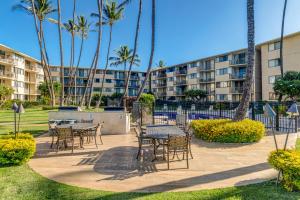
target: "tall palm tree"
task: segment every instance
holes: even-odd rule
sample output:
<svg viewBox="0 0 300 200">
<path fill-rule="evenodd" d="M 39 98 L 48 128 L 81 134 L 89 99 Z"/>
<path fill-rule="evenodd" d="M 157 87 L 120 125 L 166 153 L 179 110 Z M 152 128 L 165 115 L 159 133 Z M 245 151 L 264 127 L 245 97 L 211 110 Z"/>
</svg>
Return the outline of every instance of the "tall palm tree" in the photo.
<svg viewBox="0 0 300 200">
<path fill-rule="evenodd" d="M 106 2 L 105 6 L 103 8 L 103 14 L 104 14 L 102 23 L 109 26 L 109 37 L 108 48 L 106 58 L 106 62 L 102 80 L 101 81 L 101 89 L 99 98 L 99 102 L 101 102 L 103 91 L 104 82 L 108 67 L 109 58 L 111 46 L 112 37 L 113 29 L 114 24 L 121 19 L 123 15 L 124 7 L 118 7 L 118 6 L 116 1 L 112 1 L 110 2 Z M 91 101 L 93 86 L 93 82 L 90 90 L 89 101 L 90 102 Z M 99 14 L 94 13 L 93 12 L 91 16 L 100 18 Z M 100 24 L 97 23 L 98 27 Z"/>
<path fill-rule="evenodd" d="M 284 3 L 283 13 L 282 18 L 281 35 L 280 42 L 280 66 L 281 76 L 282 78 L 284 74 L 283 70 L 284 72 L 283 67 L 283 39 L 284 33 L 285 21 L 285 17 L 287 2 L 287 0 L 285 0 Z"/>
<path fill-rule="evenodd" d="M 166 66 L 165 62 L 163 60 L 159 60 L 158 64 L 157 65 L 158 68 L 162 68 Z"/>
<path fill-rule="evenodd" d="M 142 0 L 139 0 L 139 8 L 138 12 L 137 21 L 135 32 L 134 47 L 133 51 L 133 55 L 130 63 L 127 75 L 127 79 L 125 79 L 125 89 L 123 98 L 124 100 L 124 105 L 126 105 L 126 99 L 128 92 L 129 79 L 132 69 L 134 61 L 134 57 L 135 58 L 137 54 L 137 50 L 138 40 L 140 28 L 140 22 L 142 11 Z M 123 5 L 122 6 L 127 4 L 131 2 L 131 0 L 125 0 L 124 2 L 119 5 Z"/>
<path fill-rule="evenodd" d="M 38 37 L 38 41 L 40 49 L 41 61 L 41 62 L 45 76 L 45 80 L 49 88 L 51 99 L 51 105 L 54 106 L 55 104 L 55 96 L 52 78 L 50 69 L 49 64 L 45 43 L 43 26 L 43 22 L 47 19 L 49 15 L 57 11 L 58 10 L 54 9 L 49 0 L 20 0 L 20 3 L 13 6 L 13 10 L 20 10 L 25 11 L 28 15 L 33 15 L 36 33 Z"/>
<path fill-rule="evenodd" d="M 74 77 L 71 82 L 71 87 L 74 83 L 74 92 L 75 104 L 77 101 L 77 85 L 76 87 L 77 82 L 76 81 L 77 77 L 77 73 L 80 63 L 82 55 L 84 43 L 84 40 L 86 40 L 88 36 L 89 30 L 91 25 L 84 16 L 78 16 L 77 19 L 77 23 L 78 33 L 81 39 L 80 49 L 79 51 L 79 55 L 76 67 L 74 70 L 74 72 L 71 77 Z"/>
<path fill-rule="evenodd" d="M 155 0 L 152 0 L 152 16 L 151 25 L 152 29 L 151 34 L 151 49 L 149 61 L 148 66 L 147 72 L 144 81 L 143 80 L 142 85 L 139 90 L 137 97 L 137 99 L 138 101 L 140 97 L 143 92 L 144 88 L 146 84 L 146 82 L 149 78 L 151 71 L 151 69 L 153 61 L 155 46 L 155 27 L 156 9 Z"/>
<path fill-rule="evenodd" d="M 61 85 L 60 100 L 60 106 L 63 106 L 64 100 L 64 62 L 63 51 L 62 36 L 61 25 L 62 27 L 61 18 L 61 11 L 60 0 L 57 0 L 57 3 L 58 23 L 57 22 L 59 38 L 60 54 L 60 81 Z"/>
<path fill-rule="evenodd" d="M 63 26 L 66 30 L 68 32 L 71 34 L 71 51 L 70 61 L 69 74 L 69 78 L 70 80 L 72 76 L 74 71 L 73 67 L 74 63 L 75 46 L 75 42 L 74 37 L 75 39 L 75 34 L 77 33 L 78 29 L 78 27 L 76 23 L 71 19 L 67 21 L 69 22 L 63 24 Z M 69 79 L 68 95 L 67 93 L 66 101 L 69 101 L 69 99 L 71 95 L 71 92 L 70 81 Z"/>
<path fill-rule="evenodd" d="M 97 24 L 98 26 L 98 35 L 97 46 L 95 54 L 94 54 L 92 63 L 89 71 L 87 83 L 85 87 L 84 92 L 81 98 L 80 102 L 80 106 L 82 106 L 84 105 L 87 91 L 87 88 L 90 87 L 89 97 L 88 104 L 88 109 L 90 106 L 91 100 L 91 96 L 93 88 L 94 78 L 96 73 L 96 69 L 98 65 L 99 56 L 101 44 L 102 34 L 103 15 L 103 0 L 97 0 L 98 14 L 97 12 L 98 20 Z M 95 16 L 95 13 L 94 14 Z"/>
<path fill-rule="evenodd" d="M 116 56 L 114 57 L 110 57 L 109 60 L 111 61 L 110 66 L 116 66 L 123 65 L 124 69 L 124 73 L 125 77 L 124 77 L 126 81 L 130 79 L 130 73 L 129 75 L 126 73 L 127 69 L 127 64 L 132 62 L 133 59 L 133 63 L 132 64 L 136 66 L 139 66 L 140 62 L 140 59 L 139 59 L 137 54 L 136 54 L 134 59 L 133 55 L 133 51 L 131 48 L 130 50 L 128 46 L 120 46 L 120 48 L 116 50 L 115 51 Z M 128 89 L 128 85 L 126 85 L 125 88 L 126 92 Z"/>
<path fill-rule="evenodd" d="M 247 33 L 248 41 L 248 46 L 247 55 L 248 53 L 247 63 L 246 78 L 244 83 L 244 87 L 243 91 L 242 98 L 238 107 L 235 115 L 233 119 L 235 121 L 239 121 L 244 119 L 246 115 L 249 105 L 251 98 L 252 87 L 253 81 L 254 66 L 255 50 L 255 32 L 254 11 L 254 0 L 247 0 L 247 21 L 248 29 Z"/>
</svg>

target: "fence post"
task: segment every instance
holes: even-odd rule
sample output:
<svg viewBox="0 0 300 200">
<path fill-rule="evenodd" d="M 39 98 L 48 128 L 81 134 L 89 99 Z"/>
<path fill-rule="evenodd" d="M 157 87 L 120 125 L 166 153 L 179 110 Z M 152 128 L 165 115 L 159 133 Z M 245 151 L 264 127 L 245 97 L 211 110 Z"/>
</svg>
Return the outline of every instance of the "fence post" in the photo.
<svg viewBox="0 0 300 200">
<path fill-rule="evenodd" d="M 139 108 L 140 106 L 140 113 L 141 123 L 141 127 L 143 124 L 143 107 L 141 102 Z"/>
<path fill-rule="evenodd" d="M 279 131 L 279 107 L 280 106 L 276 105 L 275 106 L 276 110 L 275 108 L 276 113 L 275 122 L 276 131 Z"/>
<path fill-rule="evenodd" d="M 299 132 L 298 131 L 298 123 L 299 117 L 295 117 L 295 133 Z"/>
<path fill-rule="evenodd" d="M 222 115 L 221 105 L 221 102 L 219 102 L 219 115 L 220 119 Z"/>
<path fill-rule="evenodd" d="M 253 102 L 251 107 L 252 111 L 252 116 L 251 116 L 253 121 L 254 119 L 255 121 L 255 102 Z"/>
<path fill-rule="evenodd" d="M 155 111 L 155 102 L 153 102 L 152 107 L 152 124 L 155 124 L 155 119 L 154 115 Z"/>
</svg>

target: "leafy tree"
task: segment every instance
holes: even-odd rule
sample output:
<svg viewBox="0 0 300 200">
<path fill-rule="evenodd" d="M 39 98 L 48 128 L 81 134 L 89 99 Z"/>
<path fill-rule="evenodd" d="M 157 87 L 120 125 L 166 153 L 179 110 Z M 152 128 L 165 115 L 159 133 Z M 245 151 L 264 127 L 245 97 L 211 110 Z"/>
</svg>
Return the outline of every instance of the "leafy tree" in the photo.
<svg viewBox="0 0 300 200">
<path fill-rule="evenodd" d="M 155 96 L 151 94 L 146 93 L 142 93 L 140 98 L 139 101 L 140 102 L 146 107 L 151 108 L 153 104 L 155 101 Z"/>
<path fill-rule="evenodd" d="M 14 90 L 10 87 L 8 87 L 4 85 L 0 85 L 0 105 L 1 107 L 3 103 L 4 104 L 7 99 L 7 97 L 13 94 Z"/>
<path fill-rule="evenodd" d="M 201 101 L 201 100 L 206 98 L 207 96 L 207 92 L 203 90 L 197 89 L 191 89 L 193 90 L 189 90 L 185 91 L 185 96 L 189 99 L 193 101 Z"/>
<path fill-rule="evenodd" d="M 166 66 L 165 62 L 163 60 L 159 60 L 159 63 L 158 61 L 157 66 L 158 68 L 162 68 Z"/>
<path fill-rule="evenodd" d="M 300 72 L 292 71 L 288 71 L 290 72 L 286 72 L 283 77 L 276 80 L 273 88 L 276 94 L 279 95 L 284 96 L 294 101 L 299 100 L 300 98 Z"/>
<path fill-rule="evenodd" d="M 47 83 L 44 82 L 42 83 L 38 86 L 38 90 L 40 91 L 42 97 L 50 97 L 49 87 L 48 87 Z M 53 85 L 54 91 L 57 96 L 60 92 L 61 88 L 61 83 L 59 82 L 54 82 Z"/>
</svg>

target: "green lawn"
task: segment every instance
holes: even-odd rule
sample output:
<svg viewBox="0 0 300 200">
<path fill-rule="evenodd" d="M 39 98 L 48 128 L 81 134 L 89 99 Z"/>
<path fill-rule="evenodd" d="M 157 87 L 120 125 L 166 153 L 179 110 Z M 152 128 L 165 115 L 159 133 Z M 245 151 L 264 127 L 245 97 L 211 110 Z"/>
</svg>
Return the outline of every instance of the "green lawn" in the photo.
<svg viewBox="0 0 300 200">
<path fill-rule="evenodd" d="M 261 199 L 287 199 L 292 200 L 300 199 L 300 193 L 296 193 L 286 192 L 282 187 L 276 187 L 274 182 L 270 182 L 240 187 L 235 187 L 222 189 L 208 190 L 204 190 L 192 192 L 168 193 L 170 192 L 160 193 L 117 193 L 85 189 L 61 184 L 47 179 L 39 175 L 30 169 L 27 164 L 22 166 L 12 167 L 0 167 L 0 199 L 3 200 L 15 199 L 30 200 L 57 199 L 61 200 L 66 199 L 71 199 L 75 200 L 80 199 L 162 199 L 202 199 L 206 200 L 211 199 L 254 199 L 252 200 Z M 29 132 L 35 135 L 37 135 L 47 129 L 47 115 L 48 111 L 43 111 L 40 109 L 27 109 L 26 112 L 22 116 L 21 130 L 24 132 Z M 13 113 L 10 111 L 0 111 L 0 134 L 6 133 L 13 130 L 12 122 L 13 118 Z M 300 151 L 300 139 L 297 140 L 297 147 Z"/>
<path fill-rule="evenodd" d="M 300 151 L 300 139 L 299 137 L 296 143 L 296 149 Z"/>
</svg>

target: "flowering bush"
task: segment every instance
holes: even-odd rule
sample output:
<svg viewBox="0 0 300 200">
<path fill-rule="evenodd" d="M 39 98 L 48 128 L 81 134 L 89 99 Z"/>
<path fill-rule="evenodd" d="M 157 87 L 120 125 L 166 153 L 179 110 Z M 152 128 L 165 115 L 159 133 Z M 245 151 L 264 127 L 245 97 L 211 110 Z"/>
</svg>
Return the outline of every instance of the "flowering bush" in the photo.
<svg viewBox="0 0 300 200">
<path fill-rule="evenodd" d="M 195 136 L 201 139 L 212 142 L 233 143 L 244 143 L 257 142 L 263 137 L 265 133 L 265 129 L 264 125 L 260 122 L 247 119 L 240 121 L 235 122 L 229 119 L 212 119 L 208 120 L 195 120 L 191 122 L 191 126 L 194 132 Z"/>
<path fill-rule="evenodd" d="M 35 142 L 33 138 L 30 134 L 19 134 L 17 139 L 14 139 L 14 135 L 5 135 L 0 138 L 0 165 L 18 165 L 22 164 L 26 162 L 34 155 L 36 148 Z"/>
<path fill-rule="evenodd" d="M 278 150 L 280 151 L 275 151 L 271 152 L 269 156 L 268 161 L 274 168 L 283 172 L 283 186 L 289 191 L 300 191 L 300 153 L 299 151 L 291 150 Z"/>
</svg>

